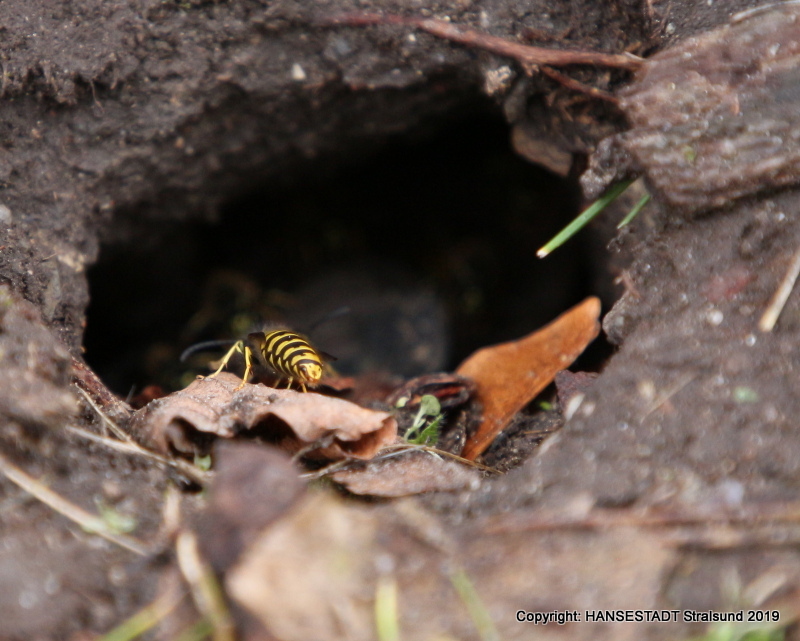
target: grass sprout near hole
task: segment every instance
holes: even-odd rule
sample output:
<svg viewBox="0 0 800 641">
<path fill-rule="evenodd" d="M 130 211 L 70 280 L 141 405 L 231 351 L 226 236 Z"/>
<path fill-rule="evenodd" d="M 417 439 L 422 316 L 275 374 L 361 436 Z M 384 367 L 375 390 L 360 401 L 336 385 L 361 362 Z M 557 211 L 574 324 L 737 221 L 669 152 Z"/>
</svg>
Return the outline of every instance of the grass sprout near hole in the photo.
<svg viewBox="0 0 800 641">
<path fill-rule="evenodd" d="M 596 216 L 627 189 L 634 182 L 634 178 L 617 183 L 609 188 L 606 192 L 540 249 L 536 252 L 539 258 L 544 258 L 566 242 L 591 221 Z"/>
<path fill-rule="evenodd" d="M 650 194 L 645 194 L 630 211 L 617 226 L 618 230 L 628 225 L 640 212 L 644 208 L 651 198 Z"/>
</svg>

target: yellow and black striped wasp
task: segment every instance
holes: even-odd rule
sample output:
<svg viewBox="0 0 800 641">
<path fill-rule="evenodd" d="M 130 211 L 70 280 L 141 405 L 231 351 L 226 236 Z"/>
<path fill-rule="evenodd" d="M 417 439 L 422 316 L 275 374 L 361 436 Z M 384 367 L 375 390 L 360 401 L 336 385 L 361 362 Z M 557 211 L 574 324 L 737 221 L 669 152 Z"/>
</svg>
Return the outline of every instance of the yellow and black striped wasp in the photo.
<svg viewBox="0 0 800 641">
<path fill-rule="evenodd" d="M 322 377 L 326 361 L 336 360 L 329 355 L 314 348 L 304 336 L 286 329 L 274 329 L 249 333 L 246 339 L 236 341 L 222 359 L 218 369 L 206 378 L 213 378 L 221 372 L 236 353 L 243 354 L 245 361 L 245 369 L 241 383 L 236 389 L 242 389 L 253 372 L 254 362 L 272 370 L 282 378 L 288 379 L 287 390 L 296 381 L 305 393 L 308 386 L 316 386 Z M 187 359 L 191 354 L 201 350 L 230 344 L 230 341 L 209 341 L 191 346 L 181 354 L 181 362 Z"/>
</svg>

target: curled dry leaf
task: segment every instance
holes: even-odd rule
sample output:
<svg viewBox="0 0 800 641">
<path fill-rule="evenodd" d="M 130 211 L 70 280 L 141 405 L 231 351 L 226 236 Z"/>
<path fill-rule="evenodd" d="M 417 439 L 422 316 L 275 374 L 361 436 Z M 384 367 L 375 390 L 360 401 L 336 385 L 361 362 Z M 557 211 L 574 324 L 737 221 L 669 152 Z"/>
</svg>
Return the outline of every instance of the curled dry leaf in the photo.
<svg viewBox="0 0 800 641">
<path fill-rule="evenodd" d="M 258 428 L 274 428 L 276 439 L 284 449 L 294 452 L 327 438 L 333 439 L 330 444 L 313 451 L 315 457 L 336 460 L 349 457 L 369 460 L 384 446 L 395 441 L 397 432 L 396 420 L 388 413 L 364 408 L 347 401 L 314 393 L 304 393 L 249 384 L 238 390 L 240 379 L 227 372 L 213 378 L 198 379 L 185 389 L 154 401 L 134 414 L 130 429 L 163 451 L 173 448 L 181 452 L 196 452 L 191 432 L 200 432 L 230 439 L 241 432 Z M 291 432 L 285 434 L 287 426 Z"/>
<path fill-rule="evenodd" d="M 477 470 L 451 460 L 445 460 L 428 452 L 420 451 L 412 451 L 394 457 L 373 461 L 333 473 L 332 478 L 355 494 L 385 497 L 399 497 L 435 491 L 451 491 L 467 489 L 477 489 L 480 482 L 480 476 Z"/>
<path fill-rule="evenodd" d="M 599 333 L 600 300 L 592 296 L 560 316 L 550 324 L 519 340 L 481 349 L 470 356 L 457 369 L 457 374 L 474 379 L 477 387 L 476 398 L 483 406 L 483 416 L 480 425 L 474 434 L 468 438 L 461 456 L 472 461 L 482 453 L 508 424 L 513 416 L 549 384 L 557 373 L 570 365 Z"/>
</svg>

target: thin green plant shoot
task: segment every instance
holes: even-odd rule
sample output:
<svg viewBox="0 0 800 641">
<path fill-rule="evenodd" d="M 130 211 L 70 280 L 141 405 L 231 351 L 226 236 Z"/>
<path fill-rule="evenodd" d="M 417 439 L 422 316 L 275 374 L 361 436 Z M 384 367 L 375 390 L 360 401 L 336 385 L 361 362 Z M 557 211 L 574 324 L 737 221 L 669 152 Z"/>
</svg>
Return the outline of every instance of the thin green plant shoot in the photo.
<svg viewBox="0 0 800 641">
<path fill-rule="evenodd" d="M 629 179 L 612 185 L 604 194 L 593 203 L 541 248 L 537 252 L 538 258 L 544 258 L 571 238 L 612 202 L 624 192 L 634 181 L 634 179 Z"/>
<path fill-rule="evenodd" d="M 650 194 L 646 193 L 637 203 L 623 219 L 617 226 L 617 230 L 621 229 L 630 223 L 638 214 L 650 200 Z"/>
<path fill-rule="evenodd" d="M 440 403 L 436 397 L 432 395 L 423 395 L 420 401 L 420 406 L 411 428 L 406 432 L 405 439 L 409 444 L 430 446 L 435 447 L 438 441 L 443 414 Z"/>
</svg>

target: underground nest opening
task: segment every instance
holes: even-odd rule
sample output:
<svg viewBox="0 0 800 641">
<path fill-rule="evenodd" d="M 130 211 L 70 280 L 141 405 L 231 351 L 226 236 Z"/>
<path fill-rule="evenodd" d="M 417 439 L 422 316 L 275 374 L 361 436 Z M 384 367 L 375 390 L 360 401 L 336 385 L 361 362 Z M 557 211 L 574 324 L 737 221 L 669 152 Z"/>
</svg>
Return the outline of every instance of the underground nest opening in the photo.
<svg viewBox="0 0 800 641">
<path fill-rule="evenodd" d="M 241 338 L 259 322 L 278 323 L 309 335 L 315 346 L 335 356 L 338 373 L 406 376 L 451 369 L 476 348 L 528 334 L 589 294 L 596 294 L 606 271 L 590 237 L 585 235 L 542 262 L 534 252 L 578 212 L 580 191 L 575 181 L 558 177 L 517 157 L 509 147 L 507 126 L 494 116 L 483 115 L 451 124 L 422 140 L 407 136 L 391 140 L 366 160 L 321 159 L 292 177 L 268 178 L 262 188 L 230 192 L 216 222 L 157 223 L 135 242 L 106 247 L 89 275 L 91 297 L 85 341 L 86 359 L 112 389 L 123 395 L 155 383 L 169 390 L 188 383 L 199 371 L 179 361 L 180 352 L 195 341 Z M 223 355 L 210 352 L 207 362 Z"/>
</svg>

